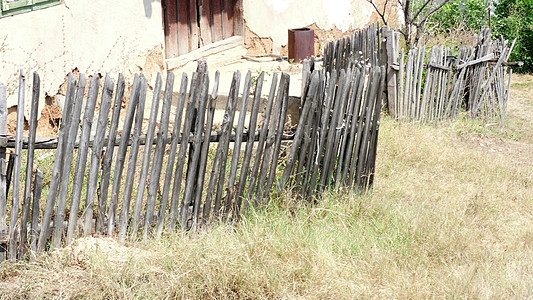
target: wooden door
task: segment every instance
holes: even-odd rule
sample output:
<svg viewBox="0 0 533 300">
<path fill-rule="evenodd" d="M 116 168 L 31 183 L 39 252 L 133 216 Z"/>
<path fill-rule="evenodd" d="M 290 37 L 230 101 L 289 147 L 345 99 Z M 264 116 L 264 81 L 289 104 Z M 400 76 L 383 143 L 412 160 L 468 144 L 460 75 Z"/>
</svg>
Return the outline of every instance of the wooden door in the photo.
<svg viewBox="0 0 533 300">
<path fill-rule="evenodd" d="M 209 44 L 228 38 L 235 35 L 243 35 L 242 0 L 164 0 L 163 5 L 166 52 L 167 59 L 176 57 L 185 54 Z"/>
</svg>

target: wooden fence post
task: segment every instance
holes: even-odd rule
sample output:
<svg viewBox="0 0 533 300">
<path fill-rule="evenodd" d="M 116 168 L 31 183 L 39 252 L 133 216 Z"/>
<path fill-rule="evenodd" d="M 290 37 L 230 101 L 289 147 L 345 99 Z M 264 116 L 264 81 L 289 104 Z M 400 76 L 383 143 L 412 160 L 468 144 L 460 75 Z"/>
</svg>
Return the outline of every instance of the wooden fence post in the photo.
<svg viewBox="0 0 533 300">
<path fill-rule="evenodd" d="M 27 222 L 29 222 L 31 201 L 31 192 L 33 173 L 33 165 L 35 148 L 35 144 L 37 125 L 38 109 L 40 89 L 40 80 L 39 75 L 35 72 L 33 75 L 32 100 L 31 104 L 30 121 L 27 156 L 26 171 L 26 179 L 24 193 L 23 207 L 20 228 L 20 254 L 21 256 L 25 254 L 28 248 L 26 244 L 27 238 Z"/>
<path fill-rule="evenodd" d="M 123 171 L 127 152 L 128 144 L 136 110 L 140 96 L 141 78 L 138 74 L 135 74 L 127 109 L 122 131 L 120 138 L 120 142 L 115 165 L 114 177 L 110 202 L 108 213 L 108 224 L 109 233 L 110 235 L 115 225 L 115 218 L 117 209 Z M 127 227 L 128 220 L 122 219 L 125 215 L 127 218 L 129 211 L 129 204 L 130 198 L 126 198 L 126 202 L 122 202 L 122 213 L 120 221 L 122 226 Z M 123 231 L 121 226 L 119 235 L 119 240 L 124 242 L 126 230 Z"/>
<path fill-rule="evenodd" d="M 136 107 L 132 108 L 132 112 L 136 110 L 135 117 L 135 123 L 133 127 L 133 132 L 131 140 L 131 146 L 129 156 L 125 187 L 123 197 L 122 210 L 120 218 L 120 222 L 119 241 L 124 241 L 126 237 L 130 215 L 130 204 L 134 181 L 140 143 L 139 139 L 142 128 L 142 126 L 144 115 L 144 110 L 146 98 L 147 86 L 146 78 L 141 73 L 139 80 L 138 95 L 133 99 L 137 98 L 136 102 Z M 124 155 L 126 152 L 129 139 L 127 139 L 125 135 L 125 142 Z M 118 186 L 121 183 L 120 178 L 116 178 Z M 118 196 L 120 186 L 116 189 L 118 198 Z M 127 125 L 131 126 L 131 122 Z M 119 153 L 121 152 L 119 147 Z"/>
<path fill-rule="evenodd" d="M 17 255 L 17 240 L 16 238 L 17 224 L 19 216 L 19 195 L 21 180 L 21 168 L 22 148 L 23 140 L 24 118 L 25 82 L 26 80 L 24 72 L 20 69 L 18 102 L 17 111 L 17 121 L 15 147 L 15 162 L 14 167 L 13 190 L 12 195 L 13 197 L 10 227 L 9 250 L 9 259 L 16 259 Z"/>
<path fill-rule="evenodd" d="M 178 146 L 178 144 L 184 108 L 186 97 L 188 79 L 186 73 L 183 73 L 181 79 L 180 90 L 178 96 L 178 101 L 173 127 L 172 140 L 167 165 L 163 190 L 160 207 L 156 232 L 156 236 L 159 237 L 162 233 L 165 223 L 171 184 Z"/>
<path fill-rule="evenodd" d="M 105 219 L 105 210 L 107 203 L 113 157 L 118 128 L 123 97 L 124 97 L 125 83 L 124 76 L 120 72 L 117 82 L 117 88 L 113 105 L 113 109 L 108 136 L 108 141 L 105 152 L 102 169 L 102 174 L 100 186 L 99 205 L 99 219 Z M 108 234 L 112 235 L 114 231 L 114 219 L 116 208 L 116 202 L 114 202 L 112 197 L 107 214 L 108 228 Z M 111 221 L 111 212 L 113 214 L 113 218 Z"/>
<path fill-rule="evenodd" d="M 223 219 L 227 219 L 231 207 L 233 206 L 232 203 L 236 188 L 235 183 L 237 174 L 238 164 L 240 157 L 241 146 L 244 128 L 244 124 L 247 110 L 250 91 L 251 85 L 251 71 L 248 71 L 245 78 L 244 87 L 242 96 L 241 101 L 241 106 L 239 112 L 239 118 L 235 137 L 234 148 L 231 165 L 230 173 L 228 181 L 228 190 L 226 196 L 226 202 L 225 200 Z M 238 89 L 236 92 L 236 96 L 238 96 Z"/>
<path fill-rule="evenodd" d="M 6 259 L 7 249 L 7 244 L 9 236 L 9 228 L 7 225 L 7 188 L 6 183 L 7 179 L 6 166 L 6 149 L 3 144 L 0 148 L 0 263 Z M 6 86 L 2 83 L 0 83 L 0 138 L 6 138 L 8 132 L 7 123 L 7 117 L 8 113 L 7 106 L 7 101 Z"/>
<path fill-rule="evenodd" d="M 157 143 L 152 166 L 148 191 L 144 234 L 145 238 L 151 230 L 152 218 L 155 209 L 157 192 L 158 190 L 163 161 L 163 157 L 165 153 L 166 142 L 165 140 L 167 136 L 170 114 L 170 110 L 172 102 L 174 79 L 174 74 L 168 71 L 167 76 L 164 98 L 162 108 L 161 119 L 159 129 L 157 136 Z"/>
<path fill-rule="evenodd" d="M 102 92 L 100 111 L 98 117 L 92 152 L 91 163 L 88 177 L 87 186 L 84 230 L 83 234 L 86 236 L 92 233 L 92 224 L 94 208 L 94 203 L 96 199 L 97 186 L 99 175 L 99 171 L 102 158 L 102 152 L 109 112 L 111 106 L 114 84 L 110 77 L 106 75 Z M 97 207 L 97 217 L 101 208 Z M 98 217 L 96 222 L 99 222 Z"/>
<path fill-rule="evenodd" d="M 157 121 L 157 117 L 159 109 L 159 104 L 161 95 L 162 83 L 162 78 L 160 72 L 157 75 L 151 106 L 151 110 L 149 118 L 149 123 L 146 136 L 146 142 L 144 148 L 144 152 L 142 165 L 138 187 L 134 207 L 132 237 L 136 239 L 137 232 L 141 223 L 141 214 L 144 195 L 146 188 L 149 169 L 151 162 L 151 154 L 153 146 L 152 147 Z M 149 217 L 147 214 L 144 219 Z"/>
<path fill-rule="evenodd" d="M 99 77 L 96 73 L 92 79 L 89 88 L 87 99 L 85 106 L 84 119 L 82 125 L 82 132 L 80 138 L 76 168 L 74 174 L 69 221 L 67 228 L 66 244 L 68 245 L 75 237 L 78 220 L 78 216 L 80 205 L 82 188 L 85 175 L 89 145 L 90 136 L 99 88 Z M 58 143 L 58 149 L 60 146 Z"/>
<path fill-rule="evenodd" d="M 79 79 L 75 97 L 71 120 L 70 128 L 66 128 L 69 132 L 67 142 L 66 140 L 63 168 L 61 178 L 62 178 L 59 189 L 59 199 L 55 213 L 54 224 L 54 229 L 51 244 L 51 248 L 56 248 L 60 247 L 63 234 L 63 224 L 65 217 L 65 213 L 68 190 L 69 189 L 71 166 L 73 159 L 73 155 L 74 145 L 79 128 L 81 112 L 85 90 L 86 81 L 85 77 L 82 73 Z"/>
</svg>

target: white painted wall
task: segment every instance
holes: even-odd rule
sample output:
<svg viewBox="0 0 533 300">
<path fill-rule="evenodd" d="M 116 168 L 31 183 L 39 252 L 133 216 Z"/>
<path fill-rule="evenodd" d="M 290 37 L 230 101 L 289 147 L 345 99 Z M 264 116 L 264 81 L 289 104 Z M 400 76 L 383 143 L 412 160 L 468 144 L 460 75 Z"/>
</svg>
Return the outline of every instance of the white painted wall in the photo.
<svg viewBox="0 0 533 300">
<path fill-rule="evenodd" d="M 118 71 L 123 73 L 127 78 L 145 66 L 147 53 L 157 47 L 161 49 L 160 54 L 164 53 L 164 36 L 161 4 L 160 0 L 65 0 L 62 4 L 44 9 L 8 17 L 0 18 L 0 81 L 8 85 L 8 106 L 15 105 L 17 96 L 16 90 L 18 77 L 18 70 L 22 68 L 30 75 L 34 71 L 38 71 L 42 80 L 41 97 L 44 98 L 45 93 L 52 96 L 56 94 L 67 73 L 76 68 L 88 75 L 96 72 L 111 73 L 116 81 Z M 31 85 L 31 76 L 27 76 L 27 86 Z M 26 102 L 32 99 L 28 96 Z M 161 62 L 165 59 L 161 56 Z M 30 91 L 28 86 L 27 95 Z"/>
<path fill-rule="evenodd" d="M 244 18 L 248 27 L 261 37 L 271 37 L 277 47 L 287 44 L 288 36 L 288 29 L 304 27 L 316 23 L 319 28 L 324 29 L 332 29 L 335 27 L 343 31 L 347 31 L 351 28 L 356 29 L 364 28 L 369 23 L 373 10 L 372 6 L 365 0 L 243 0 L 244 12 Z"/>
</svg>

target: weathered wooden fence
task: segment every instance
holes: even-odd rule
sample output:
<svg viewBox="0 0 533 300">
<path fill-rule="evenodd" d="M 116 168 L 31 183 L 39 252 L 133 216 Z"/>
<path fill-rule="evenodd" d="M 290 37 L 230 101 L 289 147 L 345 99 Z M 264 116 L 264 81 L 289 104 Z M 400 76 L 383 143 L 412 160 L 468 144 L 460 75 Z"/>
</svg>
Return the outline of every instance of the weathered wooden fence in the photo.
<svg viewBox="0 0 533 300">
<path fill-rule="evenodd" d="M 331 73 L 334 69 L 338 71 L 356 66 L 363 66 L 372 67 L 384 65 L 380 60 L 381 45 L 380 40 L 380 31 L 375 24 L 372 24 L 365 29 L 356 31 L 349 36 L 338 40 L 327 43 L 324 48 L 324 56 L 323 64 L 326 71 Z"/>
<path fill-rule="evenodd" d="M 399 33 L 386 26 L 379 28 L 373 25 L 350 36 L 327 44 L 324 53 L 324 67 L 327 71 L 346 69 L 354 66 L 383 66 L 386 70 L 385 107 L 389 114 L 399 120 L 412 120 L 426 122 L 455 118 L 462 111 L 466 111 L 471 117 L 492 122 L 502 121 L 505 116 L 512 74 L 508 61 L 514 43 L 504 40 L 493 40 L 489 28 L 482 28 L 477 45 L 451 48 L 442 46 L 435 46 L 429 51 L 423 46 L 413 48 L 406 54 L 402 48 L 400 53 Z"/>
<path fill-rule="evenodd" d="M 399 120 L 436 121 L 456 117 L 461 110 L 466 110 L 471 117 L 491 121 L 501 121 L 505 116 L 509 93 L 512 71 L 506 65 L 514 44 L 510 44 L 505 40 L 492 40 L 490 29 L 484 27 L 479 36 L 478 43 L 475 47 L 467 46 L 456 48 L 433 46 L 429 54 L 423 46 L 411 49 L 407 55 L 407 62 L 403 49 L 400 55 L 398 73 L 398 98 L 389 97 L 389 112 Z"/>
<path fill-rule="evenodd" d="M 257 124 L 265 73 L 258 76 L 253 93 L 251 71 L 246 74 L 241 95 L 241 72 L 234 72 L 221 131 L 212 131 L 219 78 L 218 71 L 211 84 L 205 63 L 200 63 L 196 73 L 182 74 L 174 120 L 170 121 L 174 73 L 168 72 L 163 94 L 163 80 L 159 73 L 155 84 L 148 125 L 143 124 L 148 83 L 142 74 L 135 76 L 125 115 L 121 117 L 122 102 L 125 97 L 125 81 L 121 74 L 116 83 L 107 75 L 101 84 L 98 74 L 88 81 L 84 75 L 69 74 L 59 138 L 37 138 L 36 133 L 40 82 L 38 74 L 34 73 L 29 137 L 23 137 L 26 76 L 21 71 L 16 136 L 7 136 L 5 86 L 0 84 L 0 258 L 27 258 L 29 253 L 60 247 L 81 236 L 100 235 L 117 236 L 119 240 L 146 238 L 176 229 L 195 230 L 215 220 L 238 219 L 249 206 L 260 207 L 268 203 L 270 193 L 291 190 L 308 200 L 316 199 L 319 192 L 327 188 L 344 186 L 362 189 L 372 183 L 375 160 L 385 69 L 353 66 L 338 73 L 309 69 L 303 87 L 301 115 L 295 132 L 283 132 L 287 113 L 290 78 L 288 74 L 274 74 L 262 124 Z M 51 178 L 45 178 L 34 158 L 36 149 L 56 149 Z M 25 181 L 21 179 L 23 148 L 27 148 Z M 10 168 L 6 168 L 6 148 L 16 148 L 9 160 Z M 281 146 L 284 139 L 293 140 L 288 149 Z M 238 125 L 234 128 L 237 106 L 239 106 Z M 245 124 L 247 113 L 250 120 Z M 118 130 L 122 120 L 122 131 Z"/>
<path fill-rule="evenodd" d="M 288 156 L 282 179 L 282 188 L 290 183 L 294 192 L 306 199 L 311 200 L 313 195 L 331 186 L 345 188 L 365 189 L 373 183 L 379 124 L 385 80 L 385 67 L 350 66 L 350 68 L 329 72 L 315 70 L 306 76 L 307 80 L 303 83 L 306 96 L 291 150 Z"/>
</svg>

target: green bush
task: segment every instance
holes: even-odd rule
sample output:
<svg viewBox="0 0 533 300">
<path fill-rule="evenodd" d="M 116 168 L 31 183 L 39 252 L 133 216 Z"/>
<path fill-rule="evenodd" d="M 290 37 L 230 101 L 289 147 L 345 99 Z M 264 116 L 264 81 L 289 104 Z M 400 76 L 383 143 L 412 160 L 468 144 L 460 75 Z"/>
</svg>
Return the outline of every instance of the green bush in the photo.
<svg viewBox="0 0 533 300">
<path fill-rule="evenodd" d="M 488 25 L 488 12 L 485 0 L 452 0 L 441 8 L 441 9 L 433 14 L 429 19 L 431 26 L 430 30 L 437 33 L 445 33 L 457 28 L 465 28 L 472 29 L 478 32 L 482 25 Z"/>
<path fill-rule="evenodd" d="M 500 34 L 511 42 L 516 38 L 517 42 L 510 58 L 511 61 L 524 61 L 524 66 L 516 71 L 523 72 L 533 72 L 533 13 L 533 0 L 501 0 L 496 6 L 495 13 L 497 17 L 494 23 L 493 30 L 495 34 Z"/>
</svg>

